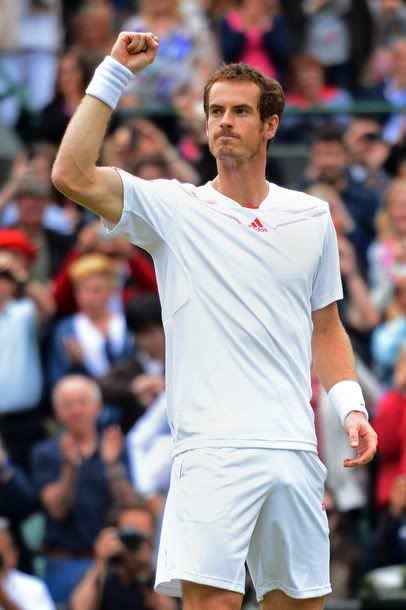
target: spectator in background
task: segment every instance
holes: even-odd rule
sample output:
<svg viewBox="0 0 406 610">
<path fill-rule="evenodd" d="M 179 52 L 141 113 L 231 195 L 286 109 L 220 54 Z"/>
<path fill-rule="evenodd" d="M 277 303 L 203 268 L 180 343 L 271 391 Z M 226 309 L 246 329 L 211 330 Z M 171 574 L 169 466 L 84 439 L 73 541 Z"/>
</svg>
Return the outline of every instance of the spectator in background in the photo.
<svg viewBox="0 0 406 610">
<path fill-rule="evenodd" d="M 127 330 L 124 316 L 121 312 L 113 310 L 111 301 L 116 288 L 118 277 L 117 264 L 112 259 L 100 254 L 89 254 L 78 259 L 71 265 L 69 273 L 74 287 L 75 298 L 78 305 L 78 312 L 58 323 L 52 334 L 48 357 L 48 366 L 49 382 L 51 387 L 66 374 L 79 372 L 95 378 L 106 373 L 113 363 L 128 356 L 134 347 Z"/>
<path fill-rule="evenodd" d="M 7 520 L 0 518 L 0 605 L 3 610 L 55 610 L 55 606 L 44 583 L 39 578 L 21 572 L 17 569 L 18 557 L 18 552 L 9 530 Z"/>
<path fill-rule="evenodd" d="M 33 479 L 46 513 L 45 551 L 47 562 L 45 579 L 55 602 L 65 602 L 90 565 L 95 539 L 104 526 L 107 513 L 114 505 L 133 501 L 135 496 L 128 479 L 124 462 L 122 434 L 117 427 L 110 427 L 100 436 L 97 429 L 97 421 L 101 406 L 101 396 L 97 384 L 83 376 L 68 376 L 60 381 L 52 393 L 55 415 L 61 427 L 61 436 L 38 444 L 33 451 L 32 465 Z"/>
<path fill-rule="evenodd" d="M 375 493 L 376 506 L 380 512 L 390 505 L 393 487 L 399 475 L 406 475 L 406 350 L 404 344 L 398 355 L 393 380 L 393 387 L 388 389 L 377 404 L 372 424 L 379 435 L 378 466 Z"/>
<path fill-rule="evenodd" d="M 26 173 L 19 177 L 14 195 L 17 211 L 17 218 L 16 227 L 35 245 L 37 252 L 36 258 L 30 268 L 30 279 L 34 279 L 45 284 L 52 278 L 59 269 L 72 243 L 72 237 L 50 228 L 45 227 L 45 214 L 47 206 L 50 202 L 50 181 L 32 173 Z"/>
<path fill-rule="evenodd" d="M 389 154 L 390 148 L 382 138 L 381 126 L 375 119 L 361 116 L 352 119 L 344 135 L 344 139 L 347 149 L 349 157 L 349 171 L 354 181 L 382 195 L 389 184 L 389 178 L 386 172 L 383 168 L 385 162 Z"/>
<path fill-rule="evenodd" d="M 406 474 L 402 474 L 395 478 L 390 489 L 389 502 L 387 508 L 381 512 L 378 524 L 372 538 L 367 547 L 367 551 L 365 555 L 364 568 L 365 572 L 381 567 L 399 565 L 405 566 L 406 562 Z"/>
<path fill-rule="evenodd" d="M 287 99 L 287 107 L 298 112 L 285 116 L 282 126 L 281 138 L 288 141 L 309 142 L 314 130 L 324 125 L 334 123 L 340 125 L 348 125 L 349 117 L 344 113 L 351 102 L 351 97 L 345 90 L 325 84 L 324 66 L 316 59 L 308 55 L 300 55 L 293 58 L 291 62 L 291 84 Z M 338 112 L 333 116 L 314 112 L 318 109 L 334 109 Z M 309 109 L 312 114 L 305 114 Z"/>
<path fill-rule="evenodd" d="M 112 259 L 117 264 L 118 280 L 112 299 L 112 306 L 115 311 L 121 311 L 131 297 L 147 292 L 157 292 L 157 287 L 155 273 L 152 261 L 147 256 L 144 252 L 134 246 L 121 236 L 106 235 L 101 228 L 100 221 L 96 220 L 84 227 L 79 233 L 74 247 L 69 253 L 61 270 L 54 278 L 52 292 L 56 304 L 58 315 L 69 315 L 78 311 L 72 282 L 70 278 L 70 271 L 72 264 L 85 254 L 102 254 Z"/>
<path fill-rule="evenodd" d="M 23 572 L 32 573 L 33 568 L 31 560 L 31 556 L 22 534 L 21 529 L 22 522 L 35 511 L 39 509 L 39 504 L 36 497 L 32 483 L 26 474 L 18 465 L 14 464 L 2 446 L 0 444 L 0 517 L 8 519 L 10 531 L 19 549 L 18 566 Z"/>
<path fill-rule="evenodd" d="M 401 144 L 406 134 L 406 119 L 403 110 L 406 104 L 406 37 L 402 37 L 394 40 L 388 50 L 388 58 L 386 70 L 382 76 L 379 83 L 364 89 L 362 97 L 372 101 L 384 102 L 393 108 L 394 114 L 390 115 L 384 126 L 383 133 L 383 138 L 389 145 Z"/>
<path fill-rule="evenodd" d="M 91 70 L 88 62 L 79 52 L 72 50 L 68 50 L 61 58 L 59 62 L 58 73 L 56 83 L 55 94 L 50 102 L 43 110 L 39 119 L 39 124 L 37 128 L 37 139 L 45 141 L 57 145 L 59 144 L 70 120 L 84 95 L 86 87 L 91 77 Z"/>
<path fill-rule="evenodd" d="M 138 78 L 133 80 L 127 92 L 140 106 L 170 105 L 173 94 L 180 85 L 191 84 L 195 97 L 199 96 L 203 85 L 206 81 L 209 75 L 218 64 L 218 54 L 215 40 L 207 26 L 203 28 L 201 21 L 187 19 L 180 0 L 140 0 L 140 12 L 124 23 L 123 30 L 143 32 L 153 32 L 159 36 L 160 41 L 159 52 L 153 65 L 138 74 Z"/>
<path fill-rule="evenodd" d="M 377 237 L 368 250 L 369 282 L 373 301 L 380 311 L 384 311 L 389 305 L 392 295 L 393 284 L 397 276 L 404 274 L 402 270 L 406 262 L 406 250 L 405 246 L 406 234 L 406 178 L 399 178 L 391 182 L 385 194 L 382 205 L 376 216 Z"/>
<path fill-rule="evenodd" d="M 240 0 L 235 7 L 228 10 L 219 22 L 219 31 L 218 35 L 221 53 L 225 63 L 245 63 L 259 69 L 265 74 L 282 82 L 286 82 L 287 74 L 286 75 L 289 45 L 288 32 L 284 17 L 278 10 L 278 3 L 274 0 Z"/>
<path fill-rule="evenodd" d="M 2 229 L 0 233 L 0 415 L 0 433 L 4 444 L 12 460 L 27 470 L 30 451 L 33 443 L 44 437 L 42 415 L 40 409 L 43 387 L 43 378 L 39 348 L 39 322 L 44 322 L 51 313 L 49 301 L 35 282 L 27 282 L 28 273 L 22 261 L 35 254 L 35 248 L 19 231 Z M 19 289 L 22 293 L 21 298 L 17 299 Z"/>
<path fill-rule="evenodd" d="M 338 239 L 348 241 L 355 250 L 355 264 L 360 268 L 361 273 L 366 271 L 366 264 L 365 253 L 367 249 L 367 240 L 363 230 L 358 226 L 346 208 L 340 195 L 334 187 L 322 182 L 316 182 L 309 187 L 306 192 L 311 195 L 328 202 L 331 215 Z"/>
<path fill-rule="evenodd" d="M 372 355 L 379 375 L 381 379 L 385 384 L 390 385 L 392 381 L 392 376 L 403 345 L 406 340 L 406 269 L 404 268 L 393 279 L 393 288 L 394 300 L 391 304 L 390 310 L 391 318 L 377 327 L 372 336 Z"/>
<path fill-rule="evenodd" d="M 159 156 L 167 163 L 169 176 L 182 182 L 197 184 L 201 181 L 193 166 L 180 156 L 179 152 L 170 142 L 164 131 L 151 122 L 145 119 L 134 119 L 117 129 L 107 141 L 104 146 L 103 153 L 103 163 L 119 167 L 133 173 L 135 165 L 146 157 Z"/>
<path fill-rule="evenodd" d="M 49 179 L 57 148 L 52 144 L 45 142 L 36 142 L 31 145 L 28 153 L 21 153 L 16 159 L 8 180 L 0 193 L 0 225 L 13 226 L 19 222 L 19 213 L 18 208 L 14 200 L 16 191 L 19 187 L 21 181 L 26 180 L 29 176 L 34 177 L 33 180 L 44 185 L 43 189 L 48 199 L 43 215 L 43 222 L 44 228 L 66 235 L 71 235 L 79 222 L 81 213 L 76 204 L 65 199 L 55 190 Z"/>
<path fill-rule="evenodd" d="M 84 2 L 75 16 L 73 25 L 72 50 L 79 52 L 89 63 L 94 69 L 97 65 L 105 56 L 109 54 L 116 38 L 115 27 L 114 11 L 110 2 Z"/>
<path fill-rule="evenodd" d="M 24 2 L 6 0 L 1 4 L 0 27 L 0 97 L 5 96 L 0 102 L 0 120 L 7 125 L 15 125 L 18 121 L 22 104 L 28 110 L 39 112 L 52 98 L 57 68 L 57 55 L 61 41 L 60 16 L 60 0 L 28 0 Z"/>
<path fill-rule="evenodd" d="M 155 533 L 155 518 L 146 505 L 140 502 L 136 504 L 124 506 L 118 510 L 114 526 L 103 530 L 99 535 L 95 544 L 95 559 L 90 569 L 72 594 L 70 606 L 72 610 L 132 610 L 176 610 L 176 601 L 153 591 L 153 548 Z"/>
<path fill-rule="evenodd" d="M 406 8 L 403 0 L 374 0 L 370 2 L 372 15 L 374 20 L 375 46 L 370 62 L 369 69 L 371 84 L 379 82 L 387 75 L 390 68 L 391 56 L 390 48 L 396 39 L 401 38 L 406 36 Z"/>
<path fill-rule="evenodd" d="M 337 190 L 347 210 L 357 225 L 364 233 L 368 246 L 375 237 L 375 224 L 374 220 L 379 206 L 379 199 L 376 192 L 355 182 L 348 170 L 348 153 L 341 130 L 334 126 L 326 126 L 315 132 L 311 143 L 309 164 L 305 176 L 305 186 L 309 186 L 315 182 L 325 182 Z M 367 253 L 363 253 L 364 258 Z"/>
<path fill-rule="evenodd" d="M 137 420 L 164 389 L 165 338 L 161 315 L 161 307 L 158 295 L 154 294 L 144 294 L 129 300 L 126 310 L 127 325 L 130 331 L 134 335 L 137 351 L 132 352 L 126 359 L 114 365 L 107 374 L 97 379 L 101 389 L 104 402 L 115 405 L 119 408 L 122 414 L 121 422 L 125 433 L 129 431 Z"/>
<path fill-rule="evenodd" d="M 294 53 L 305 52 L 317 58 L 325 66 L 328 84 L 342 88 L 355 93 L 361 84 L 364 75 L 365 67 L 370 57 L 373 47 L 374 34 L 373 29 L 373 21 L 367 0 L 280 0 L 281 6 L 289 25 L 290 35 Z"/>
</svg>

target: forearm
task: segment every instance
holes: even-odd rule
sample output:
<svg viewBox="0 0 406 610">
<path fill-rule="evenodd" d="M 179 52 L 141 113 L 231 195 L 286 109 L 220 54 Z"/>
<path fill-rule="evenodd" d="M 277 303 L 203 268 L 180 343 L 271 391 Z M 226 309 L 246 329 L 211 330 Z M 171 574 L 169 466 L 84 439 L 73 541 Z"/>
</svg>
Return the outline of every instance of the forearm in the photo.
<svg viewBox="0 0 406 610">
<path fill-rule="evenodd" d="M 99 608 L 101 599 L 101 592 L 105 575 L 105 565 L 101 562 L 96 562 L 88 571 L 73 593 L 70 599 L 70 606 L 71 610 L 96 610 Z"/>
<path fill-rule="evenodd" d="M 56 520 L 63 520 L 72 508 L 76 487 L 77 471 L 77 467 L 68 463 L 63 466 L 60 478 L 55 483 L 49 484 L 42 494 L 42 500 L 46 507 L 51 517 Z"/>
<path fill-rule="evenodd" d="M 60 183 L 67 195 L 76 200 L 77 196 L 94 183 L 96 176 L 96 163 L 99 156 L 108 123 L 112 114 L 112 109 L 104 103 L 92 96 L 86 95 L 77 109 L 67 128 L 61 143 L 54 167 L 53 174 L 56 184 Z M 75 185 L 77 190 L 73 190 Z"/>
<path fill-rule="evenodd" d="M 327 328 L 322 332 L 314 332 L 312 340 L 313 364 L 316 373 L 325 390 L 329 391 L 331 387 L 340 381 L 357 379 L 354 356 L 349 338 L 344 328 L 340 322 Z"/>
<path fill-rule="evenodd" d="M 106 466 L 110 487 L 114 502 L 118 504 L 131 504 L 137 497 L 133 488 L 129 480 L 128 480 L 126 471 L 122 463 L 118 462 Z"/>
</svg>

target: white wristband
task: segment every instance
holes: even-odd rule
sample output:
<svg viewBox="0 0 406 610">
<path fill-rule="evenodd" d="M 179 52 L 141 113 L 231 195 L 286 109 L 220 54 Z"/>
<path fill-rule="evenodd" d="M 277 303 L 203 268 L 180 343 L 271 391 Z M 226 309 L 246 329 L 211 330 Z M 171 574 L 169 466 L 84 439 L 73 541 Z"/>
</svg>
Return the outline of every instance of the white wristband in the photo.
<svg viewBox="0 0 406 610">
<path fill-rule="evenodd" d="M 133 73 L 127 68 L 119 62 L 110 56 L 106 56 L 102 63 L 96 69 L 93 77 L 86 90 L 86 94 L 95 97 L 103 102 L 113 110 L 116 108 L 119 99 L 122 93 L 130 81 L 133 77 Z"/>
<path fill-rule="evenodd" d="M 337 383 L 332 387 L 328 393 L 328 397 L 343 425 L 346 418 L 351 411 L 358 411 L 364 413 L 368 420 L 368 414 L 360 385 L 356 382 L 351 380 L 345 380 Z"/>
</svg>

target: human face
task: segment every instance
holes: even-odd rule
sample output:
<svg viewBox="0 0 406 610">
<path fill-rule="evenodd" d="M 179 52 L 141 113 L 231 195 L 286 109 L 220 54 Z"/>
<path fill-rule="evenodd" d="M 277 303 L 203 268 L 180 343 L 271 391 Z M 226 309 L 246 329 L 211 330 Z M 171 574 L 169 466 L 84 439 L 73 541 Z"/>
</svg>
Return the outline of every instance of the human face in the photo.
<svg viewBox="0 0 406 610">
<path fill-rule="evenodd" d="M 342 178 L 347 160 L 347 155 L 344 146 L 339 142 L 326 142 L 320 141 L 313 144 L 311 148 L 311 163 L 316 179 L 329 184 L 333 184 L 338 180 Z"/>
<path fill-rule="evenodd" d="M 95 432 L 97 419 L 100 407 L 99 401 L 94 395 L 90 386 L 85 382 L 78 380 L 77 382 L 64 385 L 60 388 L 55 399 L 55 410 L 57 418 L 65 430 L 69 432 L 75 437 L 79 437 L 86 436 Z"/>
<path fill-rule="evenodd" d="M 308 99 L 312 101 L 316 99 L 319 101 L 324 84 L 323 70 L 321 67 L 313 66 L 306 66 L 305 68 L 299 71 L 296 75 L 296 80 L 298 91 Z"/>
<path fill-rule="evenodd" d="M 154 526 L 153 518 L 147 511 L 133 508 L 122 512 L 118 518 L 118 527 L 121 529 L 134 529 L 144 535 L 146 539 L 139 547 L 136 551 L 126 550 L 124 553 L 124 559 L 128 569 L 132 571 L 136 574 L 144 571 L 148 572 L 152 569 Z"/>
<path fill-rule="evenodd" d="M 62 95 L 79 94 L 83 93 L 83 76 L 75 56 L 67 54 L 61 59 L 59 67 L 58 84 L 58 88 Z"/>
<path fill-rule="evenodd" d="M 75 295 L 78 305 L 80 311 L 91 317 L 95 315 L 99 315 L 105 313 L 108 309 L 109 301 L 112 295 L 114 287 L 112 279 L 108 276 L 100 274 L 93 274 L 76 281 L 75 286 Z"/>
<path fill-rule="evenodd" d="M 19 198 L 18 202 L 19 220 L 22 225 L 38 228 L 42 226 L 44 211 L 47 202 L 42 198 L 29 195 L 24 195 Z"/>
<path fill-rule="evenodd" d="M 151 324 L 140 332 L 136 333 L 136 342 L 139 349 L 150 357 L 150 358 L 163 361 L 165 357 L 165 335 L 162 327 L 154 324 Z"/>
<path fill-rule="evenodd" d="M 255 158 L 261 153 L 265 155 L 267 141 L 274 136 L 279 122 L 277 115 L 274 115 L 262 123 L 258 108 L 259 88 L 255 83 L 249 82 L 221 81 L 213 84 L 210 92 L 208 114 L 206 126 L 210 151 L 217 160 L 236 164 L 240 164 Z"/>
</svg>

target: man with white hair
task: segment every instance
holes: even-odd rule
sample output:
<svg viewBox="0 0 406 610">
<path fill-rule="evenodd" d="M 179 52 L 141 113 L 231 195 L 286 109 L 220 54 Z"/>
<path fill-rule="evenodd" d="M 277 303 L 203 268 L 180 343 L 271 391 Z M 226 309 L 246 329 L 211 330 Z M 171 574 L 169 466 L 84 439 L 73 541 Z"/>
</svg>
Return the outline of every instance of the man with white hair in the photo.
<svg viewBox="0 0 406 610">
<path fill-rule="evenodd" d="M 94 541 L 105 524 L 105 515 L 115 502 L 131 501 L 135 496 L 128 479 L 123 460 L 123 443 L 121 431 L 116 426 L 108 427 L 100 437 L 98 432 L 97 421 L 101 405 L 101 395 L 97 384 L 85 376 L 71 375 L 61 379 L 54 389 L 53 402 L 56 417 L 62 429 L 60 436 L 36 445 L 33 454 L 33 473 L 35 485 L 47 515 L 45 542 L 47 561 L 46 581 L 55 602 L 65 602 L 74 588 L 90 565 Z"/>
</svg>

